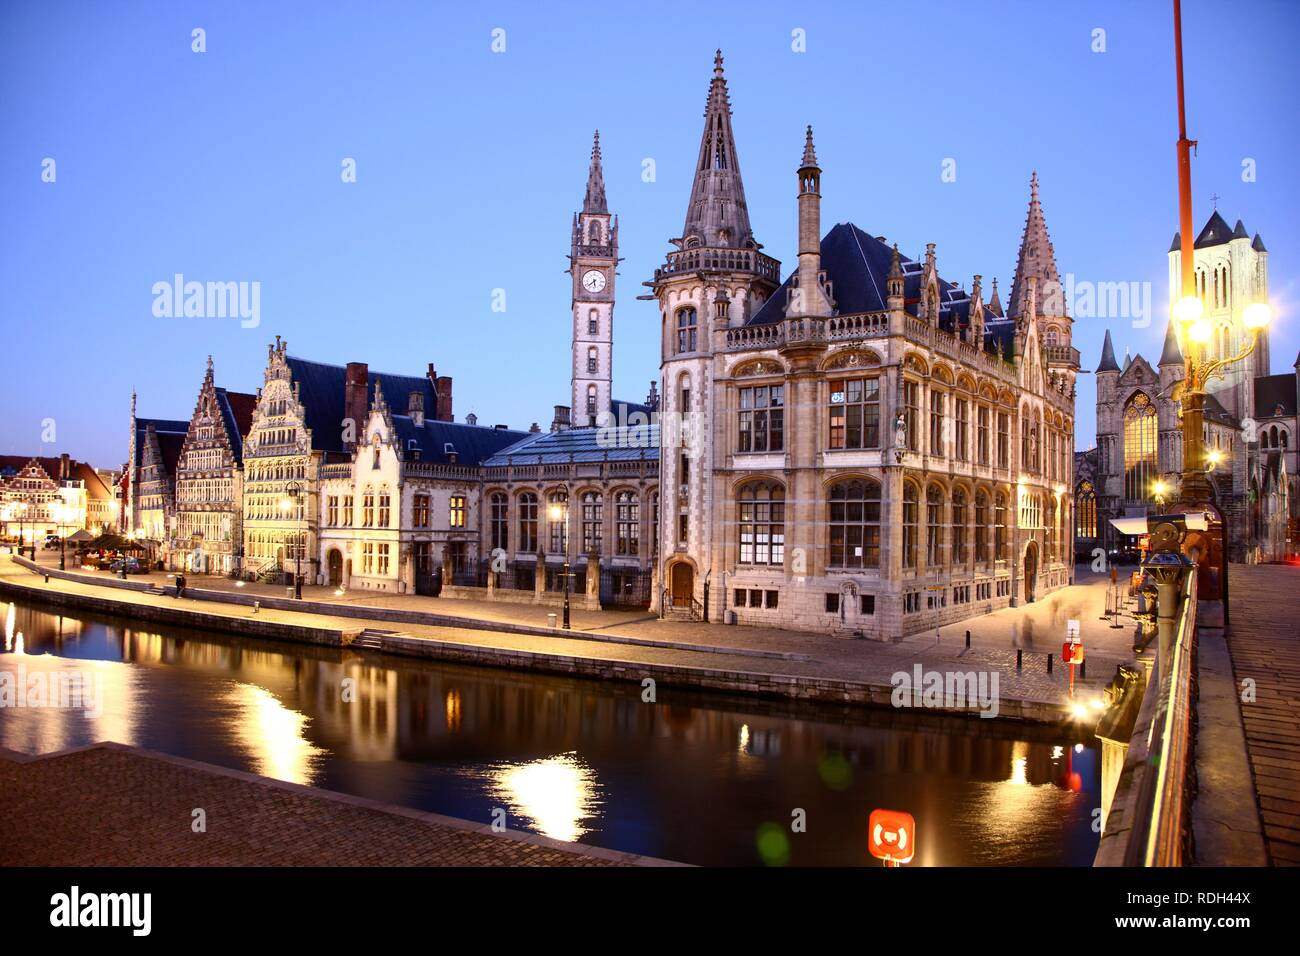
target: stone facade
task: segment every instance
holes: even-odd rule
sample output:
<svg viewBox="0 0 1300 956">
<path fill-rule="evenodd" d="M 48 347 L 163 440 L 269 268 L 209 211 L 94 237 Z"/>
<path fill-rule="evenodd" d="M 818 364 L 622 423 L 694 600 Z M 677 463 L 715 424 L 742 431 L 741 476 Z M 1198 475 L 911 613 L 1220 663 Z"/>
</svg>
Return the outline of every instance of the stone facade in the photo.
<svg viewBox="0 0 1300 956">
<path fill-rule="evenodd" d="M 821 174 L 809 129 L 797 175 L 798 269 L 781 284 L 779 262 L 762 253 L 751 231 L 731 125 L 731 109 L 720 54 L 715 65 L 686 227 L 651 282 L 662 320 L 662 515 L 659 524 L 659 601 L 671 615 L 891 638 L 1040 597 L 1069 582 L 1075 351 L 1070 344 L 1071 322 L 1058 296 L 1038 304 L 1037 290 L 1060 288 L 1034 177 L 1010 313 L 1004 315 L 995 293 L 986 303 L 978 275 L 970 293 L 940 278 L 933 243 L 919 263 L 849 223 L 821 232 Z"/>
</svg>

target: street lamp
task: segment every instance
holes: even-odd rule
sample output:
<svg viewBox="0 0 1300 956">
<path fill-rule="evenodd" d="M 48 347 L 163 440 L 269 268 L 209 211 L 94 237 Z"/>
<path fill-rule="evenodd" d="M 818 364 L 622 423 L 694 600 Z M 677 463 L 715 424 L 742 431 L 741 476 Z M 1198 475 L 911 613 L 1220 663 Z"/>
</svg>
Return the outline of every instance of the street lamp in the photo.
<svg viewBox="0 0 1300 956">
<path fill-rule="evenodd" d="M 18 517 L 20 527 L 19 536 L 18 553 L 21 557 L 23 551 L 25 536 L 25 517 L 29 509 L 29 505 L 27 501 L 19 501 L 13 506 L 13 510 Z M 35 549 L 33 544 L 31 551 L 31 560 L 35 561 Z"/>
<path fill-rule="evenodd" d="M 296 481 L 290 481 L 286 486 L 285 493 L 280 502 L 280 508 L 287 516 L 291 508 L 298 507 L 299 511 L 299 534 L 295 549 L 295 569 L 294 590 L 296 599 L 301 600 L 302 596 L 301 562 L 302 552 L 305 547 L 305 529 L 302 525 L 305 520 L 305 510 L 302 503 L 302 486 Z"/>
<path fill-rule="evenodd" d="M 1163 480 L 1156 480 L 1152 486 L 1153 496 L 1157 505 L 1158 511 L 1163 514 L 1169 490 L 1168 484 Z"/>
<path fill-rule="evenodd" d="M 56 503 L 52 505 L 51 510 L 57 526 L 60 542 L 60 570 L 66 570 L 66 551 L 65 538 L 63 534 L 63 528 L 70 515 L 68 506 L 63 503 Z"/>
<path fill-rule="evenodd" d="M 563 563 L 561 575 L 564 583 L 563 624 L 563 629 L 571 629 L 570 614 L 570 583 L 573 576 L 571 572 L 567 552 L 568 534 L 567 523 L 567 503 L 554 502 L 550 505 L 548 513 L 553 524 L 563 522 L 564 528 L 560 536 L 565 548 L 565 559 Z"/>
</svg>

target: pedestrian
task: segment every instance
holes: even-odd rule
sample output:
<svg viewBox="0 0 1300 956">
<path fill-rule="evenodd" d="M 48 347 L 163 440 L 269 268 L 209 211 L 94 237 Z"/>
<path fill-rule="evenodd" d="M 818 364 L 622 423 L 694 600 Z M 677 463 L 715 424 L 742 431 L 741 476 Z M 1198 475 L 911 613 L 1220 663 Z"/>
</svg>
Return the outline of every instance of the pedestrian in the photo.
<svg viewBox="0 0 1300 956">
<path fill-rule="evenodd" d="M 185 576 L 181 573 L 178 573 L 176 577 L 176 598 L 182 598 L 186 584 Z"/>
</svg>

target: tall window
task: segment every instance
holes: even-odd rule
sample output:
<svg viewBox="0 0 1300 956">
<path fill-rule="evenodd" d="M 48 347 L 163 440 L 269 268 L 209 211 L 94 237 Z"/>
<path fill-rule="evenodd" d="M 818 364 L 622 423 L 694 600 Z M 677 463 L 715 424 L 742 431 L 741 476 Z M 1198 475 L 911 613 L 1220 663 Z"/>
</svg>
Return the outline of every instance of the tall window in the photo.
<svg viewBox="0 0 1300 956">
<path fill-rule="evenodd" d="M 374 492 L 370 489 L 366 489 L 363 495 L 363 505 L 362 509 L 363 513 L 363 527 L 374 527 Z"/>
<path fill-rule="evenodd" d="M 738 450 L 742 452 L 757 451 L 779 451 L 783 449 L 784 412 L 783 403 L 783 385 L 747 387 L 739 389 Z"/>
<path fill-rule="evenodd" d="M 1124 411 L 1124 481 L 1125 499 L 1131 502 L 1145 501 L 1149 496 L 1156 472 L 1157 417 L 1155 407 L 1144 393 L 1138 392 L 1126 405 Z"/>
<path fill-rule="evenodd" d="M 943 490 L 936 485 L 930 485 L 926 493 L 927 567 L 942 567 L 944 562 L 943 547 Z"/>
<path fill-rule="evenodd" d="M 997 455 L 997 467 L 1004 469 L 1009 468 L 1010 426 L 1009 414 L 1000 411 L 997 416 L 997 445 L 996 449 Z"/>
<path fill-rule="evenodd" d="M 587 369 L 588 373 L 596 373 L 598 364 L 598 355 L 596 347 L 589 347 L 587 354 Z"/>
<path fill-rule="evenodd" d="M 905 481 L 903 492 L 903 544 L 902 563 L 904 568 L 915 568 L 917 564 L 918 520 L 918 492 L 916 486 L 910 482 Z"/>
<path fill-rule="evenodd" d="M 519 550 L 526 553 L 536 552 L 538 548 L 538 499 L 536 494 L 529 492 L 525 492 L 518 497 L 519 522 Z"/>
<path fill-rule="evenodd" d="M 968 461 L 969 401 L 963 397 L 955 401 L 955 439 L 953 453 L 953 457 L 960 461 Z"/>
<path fill-rule="evenodd" d="M 354 499 L 354 495 L 345 495 L 343 498 L 343 509 L 342 524 L 345 528 L 353 526 Z"/>
<path fill-rule="evenodd" d="M 617 493 L 615 500 L 616 508 L 616 544 L 615 553 L 619 555 L 636 556 L 639 552 L 640 516 L 639 500 L 633 491 L 622 491 Z"/>
<path fill-rule="evenodd" d="M 553 554 L 567 554 L 568 497 L 565 491 L 557 491 L 550 494 L 547 503 L 547 511 L 549 552 Z"/>
<path fill-rule="evenodd" d="M 589 385 L 587 389 L 586 404 L 587 415 L 595 417 L 597 411 L 597 391 L 595 385 Z"/>
<path fill-rule="evenodd" d="M 1007 497 L 1005 492 L 997 491 L 995 499 L 994 524 L 994 551 L 996 560 L 1007 560 L 1008 556 L 1007 523 Z"/>
<path fill-rule="evenodd" d="M 919 384 L 912 381 L 904 381 L 904 402 L 906 409 L 906 433 L 907 451 L 919 451 Z"/>
<path fill-rule="evenodd" d="M 327 524 L 331 526 L 337 526 L 339 514 L 339 498 L 335 495 L 328 496 L 327 515 Z"/>
<path fill-rule="evenodd" d="M 491 549 L 507 551 L 509 532 L 508 499 L 505 493 L 497 492 L 490 496 L 490 533 Z"/>
<path fill-rule="evenodd" d="M 784 491 L 781 486 L 764 482 L 751 482 L 740 489 L 738 500 L 739 562 L 745 564 L 780 565 L 784 563 Z"/>
<path fill-rule="evenodd" d="M 959 487 L 954 489 L 952 497 L 952 560 L 954 565 L 965 566 L 967 559 L 967 501 L 966 492 Z"/>
<path fill-rule="evenodd" d="M 977 456 L 976 460 L 978 464 L 987 466 L 990 462 L 989 452 L 990 448 L 990 409 L 982 405 L 977 408 Z"/>
<path fill-rule="evenodd" d="M 944 418 L 946 394 L 933 389 L 930 393 L 930 422 L 929 435 L 930 455 L 941 456 L 945 455 L 944 438 Z"/>
<path fill-rule="evenodd" d="M 836 449 L 877 448 L 880 444 L 880 431 L 879 378 L 865 378 L 830 381 L 829 431 L 829 448 Z"/>
<path fill-rule="evenodd" d="M 600 553 L 602 541 L 603 513 L 603 497 L 599 492 L 589 491 L 583 494 L 581 501 L 582 511 L 583 548 L 585 553 Z"/>
<path fill-rule="evenodd" d="M 419 528 L 425 528 L 429 527 L 431 522 L 430 507 L 430 495 L 418 494 L 413 497 L 413 526 Z"/>
<path fill-rule="evenodd" d="M 1076 491 L 1076 504 L 1075 508 L 1076 522 L 1075 534 L 1078 538 L 1093 539 L 1097 538 L 1097 507 L 1095 489 L 1091 482 L 1082 481 Z"/>
<path fill-rule="evenodd" d="M 829 500 L 829 517 L 830 545 L 829 566 L 837 568 L 876 568 L 880 566 L 880 524 L 881 520 L 880 485 L 874 481 L 853 479 L 839 482 L 831 486 Z"/>
<path fill-rule="evenodd" d="M 587 326 L 588 334 L 597 334 L 598 330 L 598 314 L 597 310 L 593 309 L 589 311 Z"/>
<path fill-rule="evenodd" d="M 379 500 L 379 506 L 378 527 L 385 528 L 390 527 L 391 511 L 391 504 L 390 493 L 386 488 L 380 491 Z"/>
<path fill-rule="evenodd" d="M 698 322 L 697 311 L 693 308 L 688 307 L 680 309 L 676 314 L 677 322 L 677 353 L 693 352 L 697 350 L 698 340 Z"/>
<path fill-rule="evenodd" d="M 975 552 L 975 559 L 977 563 L 986 563 L 988 559 L 988 497 L 986 492 L 981 490 L 976 493 L 975 502 L 974 548 Z"/>
<path fill-rule="evenodd" d="M 452 495 L 449 501 L 449 527 L 454 528 L 462 528 L 466 527 L 466 514 L 467 508 L 466 497 L 462 495 Z"/>
</svg>

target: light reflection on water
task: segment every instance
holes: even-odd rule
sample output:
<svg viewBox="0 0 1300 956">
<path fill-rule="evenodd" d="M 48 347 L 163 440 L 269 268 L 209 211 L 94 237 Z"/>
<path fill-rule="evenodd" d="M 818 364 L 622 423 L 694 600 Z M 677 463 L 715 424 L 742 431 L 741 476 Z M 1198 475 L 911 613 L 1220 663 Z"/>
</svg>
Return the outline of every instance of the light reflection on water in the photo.
<svg viewBox="0 0 1300 956">
<path fill-rule="evenodd" d="M 922 720 L 888 711 L 812 710 L 776 703 L 669 691 L 654 706 L 640 702 L 639 687 L 375 657 L 180 630 L 145 631 L 119 621 L 73 618 L 7 607 L 0 673 L 15 667 L 18 633 L 26 634 L 26 668 L 94 669 L 104 687 L 103 711 L 95 718 L 63 710 L 0 709 L 0 746 L 27 752 L 46 752 L 106 739 L 486 823 L 503 808 L 506 826 L 654 856 L 706 864 L 757 864 L 755 834 L 765 822 L 788 827 L 795 807 L 806 811 L 807 831 L 790 838 L 790 864 L 873 865 L 866 850 L 866 818 L 875 806 L 909 811 L 918 819 L 916 865 L 1088 864 L 1096 848 L 1090 811 L 1100 804 L 1098 752 L 1091 743 L 1076 753 L 1075 738 L 993 722 Z"/>
</svg>

